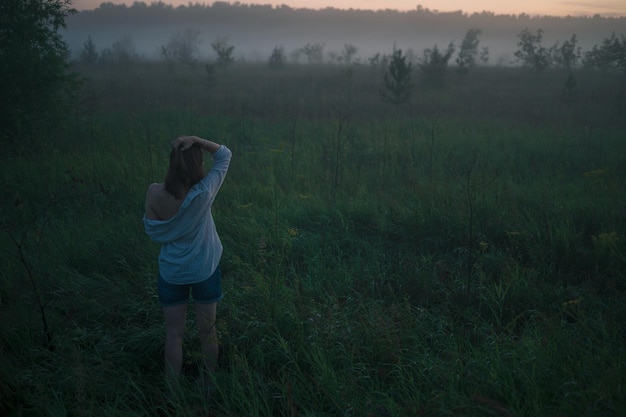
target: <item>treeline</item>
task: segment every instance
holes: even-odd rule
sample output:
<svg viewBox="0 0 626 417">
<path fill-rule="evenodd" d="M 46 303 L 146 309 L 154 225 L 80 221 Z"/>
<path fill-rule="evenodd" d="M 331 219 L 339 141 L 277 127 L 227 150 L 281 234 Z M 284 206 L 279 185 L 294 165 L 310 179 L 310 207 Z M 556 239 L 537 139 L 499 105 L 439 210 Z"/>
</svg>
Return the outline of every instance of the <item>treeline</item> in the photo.
<svg viewBox="0 0 626 417">
<path fill-rule="evenodd" d="M 442 78 L 451 62 L 455 62 L 457 73 L 466 74 L 476 65 L 489 63 L 489 48 L 481 45 L 481 30 L 473 28 L 467 31 L 459 45 L 450 42 L 445 50 L 436 44 L 424 49 L 419 56 L 411 49 L 403 53 L 402 49 L 394 47 L 390 54 L 377 53 L 365 60 L 356 57 L 359 50 L 355 45 L 346 43 L 340 51 L 325 51 L 325 45 L 320 43 L 309 43 L 294 50 L 287 56 L 284 47 L 276 45 L 266 60 L 271 68 L 280 68 L 286 65 L 289 59 L 297 63 L 303 61 L 309 64 L 367 64 L 384 68 L 397 66 L 392 72 L 402 72 L 401 68 L 407 65 L 417 64 L 420 68 L 432 81 Z M 626 36 L 613 34 L 589 50 L 584 52 L 575 33 L 568 39 L 549 46 L 544 45 L 542 28 L 533 33 L 525 28 L 518 35 L 517 48 L 514 53 L 517 65 L 533 69 L 538 73 L 550 68 L 561 68 L 569 71 L 581 65 L 589 69 L 616 70 L 626 75 Z M 141 60 L 131 36 L 126 36 L 99 51 L 89 35 L 78 56 L 77 63 L 86 66 L 124 64 Z M 200 51 L 200 31 L 188 29 L 173 34 L 166 43 L 160 46 L 160 60 L 191 65 L 195 65 L 201 62 Z M 210 44 L 215 57 L 204 64 L 210 74 L 218 67 L 224 67 L 233 63 L 236 46 L 232 44 L 227 37 L 218 37 Z"/>
<path fill-rule="evenodd" d="M 496 30 L 509 31 L 512 26 L 528 25 L 532 27 L 550 27 L 557 31 L 571 31 L 582 24 L 595 31 L 604 30 L 615 23 L 622 26 L 626 24 L 626 19 L 622 17 L 582 16 L 557 17 L 553 16 L 532 16 L 526 13 L 516 14 L 497 14 L 487 11 L 468 13 L 461 10 L 451 11 L 441 11 L 420 6 L 411 11 L 400 11 L 391 9 L 375 10 L 326 8 L 322 9 L 294 8 L 286 5 L 274 6 L 267 4 L 247 4 L 238 2 L 232 3 L 217 1 L 211 4 L 190 3 L 176 7 L 159 1 L 148 4 L 144 2 L 134 2 L 132 6 L 104 2 L 96 9 L 79 11 L 80 19 L 96 19 L 101 22 L 108 20 L 118 22 L 128 21 L 138 24 L 151 22 L 157 19 L 165 19 L 170 22 L 183 22 L 187 24 L 219 22 L 235 18 L 242 23 L 255 25 L 273 21 L 283 24 L 309 22 L 319 24 L 351 26 L 355 24 L 396 25 L 410 24 L 431 29 L 448 29 L 469 26 L 481 26 Z"/>
<path fill-rule="evenodd" d="M 139 53 L 148 57 L 160 55 L 160 48 L 175 32 L 190 29 L 200 32 L 203 39 L 210 42 L 218 37 L 228 37 L 237 47 L 237 58 L 266 58 L 275 46 L 280 45 L 290 52 L 308 43 L 325 45 L 326 51 L 339 50 L 347 43 L 359 47 L 359 54 L 364 60 L 378 52 L 385 53 L 395 46 L 407 50 L 419 51 L 437 44 L 444 47 L 451 42 L 459 43 L 469 28 L 481 29 L 483 46 L 489 46 L 492 63 L 511 64 L 519 32 L 526 29 L 532 32 L 542 29 L 545 43 L 561 42 L 576 34 L 582 49 L 589 49 L 614 33 L 618 35 L 626 33 L 626 18 L 613 18 L 596 15 L 591 17 L 561 17 L 495 14 L 488 11 L 468 14 L 462 11 L 442 12 L 421 7 L 411 11 L 342 9 L 328 8 L 318 10 L 280 6 L 217 2 L 210 4 L 192 4 L 176 7 L 160 2 L 150 3 L 136 2 L 131 6 L 102 3 L 97 9 L 82 11 L 68 17 L 64 34 L 71 49 L 76 55 L 89 35 L 101 49 L 126 36 L 132 37 Z"/>
</svg>

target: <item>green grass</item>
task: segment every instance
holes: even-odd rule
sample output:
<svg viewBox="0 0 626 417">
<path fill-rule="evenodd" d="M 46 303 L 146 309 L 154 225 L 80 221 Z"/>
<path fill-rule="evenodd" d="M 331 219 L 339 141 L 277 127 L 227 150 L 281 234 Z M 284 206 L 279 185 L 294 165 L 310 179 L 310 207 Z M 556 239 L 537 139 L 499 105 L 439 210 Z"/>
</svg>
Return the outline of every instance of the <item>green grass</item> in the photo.
<svg viewBox="0 0 626 417">
<path fill-rule="evenodd" d="M 230 416 L 622 416 L 626 411 L 624 333 L 625 329 L 626 195 L 625 148 L 619 98 L 624 81 L 614 74 L 578 73 L 577 97 L 563 99 L 561 74 L 555 71 L 539 76 L 515 69 L 488 68 L 459 79 L 451 74 L 444 92 L 418 87 L 411 104 L 395 112 L 377 98 L 383 81 L 380 69 L 300 66 L 276 72 L 254 64 L 232 66 L 208 81 L 202 68 L 177 68 L 173 72 L 158 64 L 138 64 L 123 71 L 112 67 L 90 71 L 74 121 L 28 142 L 37 146 L 8 150 L 2 157 L 0 312 L 0 414 L 12 416 L 188 416 L 207 415 Z M 226 297 L 218 309 L 221 355 L 213 380 L 218 390 L 208 402 L 198 384 L 199 347 L 191 317 L 185 342 L 185 377 L 171 402 L 162 376 L 163 320 L 156 299 L 157 247 L 145 236 L 141 220 L 146 186 L 164 177 L 169 140 L 181 134 L 196 134 L 227 144 L 234 152 L 232 167 L 213 209 L 225 250 L 222 262 Z M 45 336 L 41 311 L 45 313 L 50 341 Z"/>
</svg>

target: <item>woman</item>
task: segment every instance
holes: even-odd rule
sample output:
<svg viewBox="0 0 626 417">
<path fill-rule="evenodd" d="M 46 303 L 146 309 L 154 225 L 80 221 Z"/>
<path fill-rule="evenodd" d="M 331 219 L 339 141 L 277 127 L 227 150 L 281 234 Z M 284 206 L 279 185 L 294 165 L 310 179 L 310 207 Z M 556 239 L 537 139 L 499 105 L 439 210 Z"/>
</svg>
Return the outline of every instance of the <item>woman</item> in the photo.
<svg viewBox="0 0 626 417">
<path fill-rule="evenodd" d="M 211 207 L 227 173 L 232 153 L 226 146 L 194 136 L 183 136 L 173 140 L 169 160 L 169 166 L 164 183 L 151 184 L 147 191 L 145 204 L 144 227 L 149 237 L 161 246 L 158 262 L 159 268 L 158 291 L 159 301 L 165 317 L 166 337 L 164 358 L 166 374 L 176 380 L 181 371 L 183 355 L 182 348 L 186 319 L 186 311 L 190 290 L 194 301 L 198 329 L 202 347 L 204 367 L 209 371 L 215 370 L 218 354 L 217 332 L 215 328 L 217 303 L 223 296 L 221 288 L 221 275 L 219 263 L 223 250 L 211 212 Z M 203 151 L 209 152 L 213 159 L 213 166 L 205 176 L 203 165 Z"/>
</svg>

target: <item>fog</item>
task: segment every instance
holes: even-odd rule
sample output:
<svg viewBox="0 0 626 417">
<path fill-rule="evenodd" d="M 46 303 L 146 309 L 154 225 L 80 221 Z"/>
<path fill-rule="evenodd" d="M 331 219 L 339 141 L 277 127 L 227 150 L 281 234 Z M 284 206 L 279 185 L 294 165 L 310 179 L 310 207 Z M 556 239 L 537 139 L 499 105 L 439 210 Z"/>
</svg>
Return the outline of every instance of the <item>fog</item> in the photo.
<svg viewBox="0 0 626 417">
<path fill-rule="evenodd" d="M 234 54 L 235 59 L 266 61 L 275 46 L 282 46 L 287 55 L 307 44 L 323 44 L 326 57 L 333 52 L 339 54 L 347 43 L 359 48 L 356 57 L 364 61 L 376 54 L 390 54 L 395 47 L 407 51 L 417 59 L 422 56 L 423 50 L 435 46 L 444 50 L 451 41 L 458 46 L 469 28 L 481 29 L 480 46 L 489 48 L 490 64 L 508 65 L 513 63 L 513 54 L 517 48 L 518 34 L 524 29 L 544 31 L 543 45 L 547 47 L 569 39 L 575 33 L 584 52 L 613 34 L 626 34 L 626 18 L 580 17 L 531 17 L 527 15 L 497 15 L 486 12 L 468 15 L 461 12 L 439 13 L 426 9 L 408 12 L 325 9 L 321 10 L 295 9 L 284 6 L 279 7 L 218 3 L 212 5 L 190 5 L 175 8 L 161 4 L 146 5 L 140 2 L 130 7 L 113 5 L 108 3 L 94 10 L 82 11 L 68 17 L 66 29 L 61 32 L 76 58 L 89 36 L 99 51 L 126 37 L 131 37 L 138 54 L 145 59 L 160 59 L 160 50 L 177 31 L 192 29 L 200 31 L 199 60 L 210 60 L 215 58 L 210 44 L 218 37 L 227 38 L 229 44 L 235 47 Z"/>
</svg>

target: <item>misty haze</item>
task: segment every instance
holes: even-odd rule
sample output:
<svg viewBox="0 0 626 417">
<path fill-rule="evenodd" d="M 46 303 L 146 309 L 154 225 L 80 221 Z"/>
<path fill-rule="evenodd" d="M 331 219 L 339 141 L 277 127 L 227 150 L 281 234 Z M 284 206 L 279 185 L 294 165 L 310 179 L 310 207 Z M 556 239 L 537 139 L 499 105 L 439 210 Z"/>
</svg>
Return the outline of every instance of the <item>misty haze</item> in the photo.
<svg viewBox="0 0 626 417">
<path fill-rule="evenodd" d="M 137 52 L 146 60 L 160 59 L 160 48 L 178 31 L 193 29 L 200 33 L 200 48 L 199 59 L 214 59 L 210 45 L 217 37 L 227 38 L 235 48 L 235 58 L 239 60 L 266 61 L 275 46 L 282 46 L 288 55 L 307 44 L 322 44 L 326 54 L 340 53 L 346 43 L 358 48 L 357 58 L 364 62 L 377 53 L 390 54 L 395 47 L 407 51 L 415 57 L 421 57 L 423 49 L 434 47 L 444 48 L 451 42 L 458 45 L 469 28 L 481 29 L 481 46 L 489 48 L 491 65 L 510 65 L 515 63 L 513 53 L 516 49 L 517 35 L 524 29 L 544 31 L 544 45 L 549 46 L 557 42 L 562 42 L 576 35 L 583 50 L 588 50 L 614 32 L 618 34 L 626 32 L 626 18 L 580 17 L 531 17 L 527 15 L 495 15 L 489 12 L 470 14 L 459 12 L 437 13 L 424 9 L 409 12 L 324 9 L 320 10 L 295 9 L 284 6 L 275 8 L 262 5 L 229 4 L 218 2 L 212 5 L 191 5 L 174 8 L 160 3 L 151 4 L 137 3 L 131 7 L 106 3 L 92 11 L 82 11 L 67 18 L 67 28 L 63 33 L 76 58 L 89 35 L 98 49 L 106 48 L 125 37 L 132 39 Z"/>
</svg>

